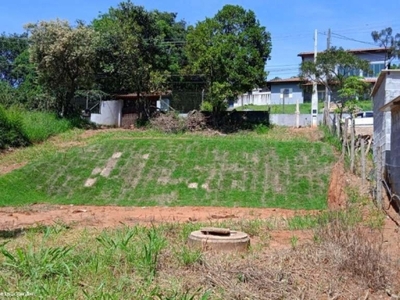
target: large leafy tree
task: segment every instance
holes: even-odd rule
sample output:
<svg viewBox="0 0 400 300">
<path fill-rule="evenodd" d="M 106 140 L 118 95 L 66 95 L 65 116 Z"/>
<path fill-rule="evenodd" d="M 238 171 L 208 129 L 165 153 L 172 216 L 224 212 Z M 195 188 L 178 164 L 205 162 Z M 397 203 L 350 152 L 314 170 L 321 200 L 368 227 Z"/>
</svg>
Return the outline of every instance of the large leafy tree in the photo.
<svg viewBox="0 0 400 300">
<path fill-rule="evenodd" d="M 28 24 L 26 28 L 30 34 L 30 59 L 35 65 L 37 70 L 39 83 L 41 83 L 48 94 L 56 100 L 55 106 L 57 110 L 61 115 L 66 116 L 74 113 L 72 102 L 77 90 L 90 88 L 93 82 L 93 72 L 92 68 L 95 57 L 94 43 L 95 37 L 95 33 L 93 29 L 79 22 L 74 26 L 70 25 L 67 21 L 56 20 L 47 22 L 43 21 L 35 24 Z"/>
<path fill-rule="evenodd" d="M 12 87 L 18 86 L 24 79 L 25 75 L 23 72 L 16 70 L 16 61 L 18 57 L 28 49 L 28 37 L 26 33 L 22 34 L 13 34 L 7 35 L 4 33 L 0 35 L 0 80 L 8 83 Z"/>
<path fill-rule="evenodd" d="M 373 40 L 378 46 L 382 47 L 386 50 L 385 55 L 385 65 L 388 61 L 390 63 L 391 60 L 396 57 L 399 57 L 400 53 L 400 34 L 393 35 L 393 31 L 391 27 L 388 27 L 380 31 L 375 31 L 371 32 L 371 35 Z"/>
<path fill-rule="evenodd" d="M 208 99 L 216 111 L 224 109 L 225 99 L 233 99 L 239 95 L 263 84 L 266 78 L 265 65 L 270 56 L 271 48 L 271 38 L 265 27 L 261 26 L 253 11 L 244 9 L 240 6 L 226 5 L 212 18 L 208 18 L 194 26 L 188 28 L 187 43 L 186 50 L 191 72 L 205 75 L 207 79 L 208 91 Z"/>
<path fill-rule="evenodd" d="M 100 35 L 97 45 L 97 67 L 98 81 L 103 89 L 110 93 L 136 93 L 140 95 L 151 92 L 167 90 L 168 80 L 170 73 L 177 73 L 185 60 L 183 50 L 183 46 L 186 33 L 186 24 L 182 21 L 176 21 L 176 14 L 157 11 L 147 11 L 141 6 L 134 5 L 131 1 L 121 2 L 116 8 L 110 7 L 109 11 L 93 21 L 93 27 Z"/>
<path fill-rule="evenodd" d="M 21 34 L 11 34 L 7 35 L 3 33 L 0 37 L 0 103 L 6 106 L 15 105 L 24 105 L 29 108 L 37 108 L 40 106 L 35 103 L 39 95 L 43 94 L 40 86 L 37 81 L 37 75 L 35 67 L 29 60 L 29 42 L 27 33 Z"/>
</svg>

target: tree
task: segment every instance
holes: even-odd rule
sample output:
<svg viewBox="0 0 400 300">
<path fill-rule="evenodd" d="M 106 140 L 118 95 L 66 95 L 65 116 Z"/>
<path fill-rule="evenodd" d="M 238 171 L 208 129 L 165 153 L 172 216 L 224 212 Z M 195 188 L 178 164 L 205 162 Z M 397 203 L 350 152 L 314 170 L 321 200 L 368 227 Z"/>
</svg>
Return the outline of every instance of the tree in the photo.
<svg viewBox="0 0 400 300">
<path fill-rule="evenodd" d="M 364 81 L 361 77 L 353 76 L 345 78 L 343 86 L 338 92 L 342 99 L 346 101 L 346 105 L 347 109 L 352 116 L 355 112 L 357 108 L 357 101 L 365 95 L 368 91 L 369 87 L 370 87 L 368 83 Z"/>
<path fill-rule="evenodd" d="M 368 61 L 360 59 L 351 53 L 341 48 L 331 47 L 330 49 L 318 54 L 316 61 L 303 61 L 300 67 L 300 78 L 305 81 L 315 82 L 319 85 L 322 85 L 326 87 L 331 91 L 333 87 L 338 90 L 343 89 L 346 79 L 353 74 L 361 71 L 365 74 L 369 74 L 370 70 Z M 340 115 L 341 116 L 345 107 L 345 102 L 343 102 L 341 106 Z"/>
<path fill-rule="evenodd" d="M 0 80 L 8 83 L 12 87 L 18 86 L 24 79 L 24 74 L 20 72 L 16 72 L 15 67 L 16 61 L 18 57 L 28 49 L 28 37 L 26 33 L 22 34 L 13 34 L 7 35 L 4 33 L 0 35 Z"/>
<path fill-rule="evenodd" d="M 264 84 L 266 76 L 265 67 L 266 61 L 270 58 L 271 46 L 271 38 L 265 27 L 261 26 L 253 11 L 247 11 L 240 6 L 226 5 L 212 18 L 208 18 L 188 28 L 186 51 L 188 57 L 189 69 L 192 73 L 204 74 L 207 79 L 208 99 L 212 104 L 215 111 L 224 110 L 226 99 L 234 99 L 240 94 L 244 93 Z"/>
<path fill-rule="evenodd" d="M 372 38 L 376 44 L 377 43 L 380 47 L 382 47 L 386 50 L 385 53 L 385 66 L 388 61 L 389 65 L 388 68 L 390 68 L 390 62 L 393 58 L 398 57 L 399 57 L 400 53 L 400 34 L 396 34 L 395 36 L 392 35 L 393 31 L 391 27 L 387 27 L 379 32 L 374 30 L 371 34 Z"/>
<path fill-rule="evenodd" d="M 111 93 L 136 93 L 140 95 L 144 93 L 166 91 L 168 84 L 169 74 L 179 72 L 184 57 L 182 48 L 186 33 L 185 22 L 176 20 L 177 14 L 157 11 L 147 11 L 141 6 L 135 6 L 131 1 L 119 3 L 118 8 L 110 8 L 108 12 L 93 21 L 93 27 L 100 35 L 97 46 L 97 72 L 100 76 L 98 81 L 105 90 Z"/>
<path fill-rule="evenodd" d="M 94 42 L 95 38 L 95 33 L 93 29 L 85 25 L 81 22 L 77 22 L 76 26 L 71 26 L 67 21 L 63 21 L 58 20 L 46 22 L 44 21 L 34 24 L 28 24 L 26 28 L 30 34 L 30 59 L 35 65 L 37 70 L 39 83 L 43 85 L 44 90 L 52 97 L 56 100 L 56 110 L 60 115 L 65 116 L 73 114 L 74 110 L 71 102 L 73 99 L 77 90 L 90 88 L 93 83 L 93 62 L 95 58 Z"/>
</svg>

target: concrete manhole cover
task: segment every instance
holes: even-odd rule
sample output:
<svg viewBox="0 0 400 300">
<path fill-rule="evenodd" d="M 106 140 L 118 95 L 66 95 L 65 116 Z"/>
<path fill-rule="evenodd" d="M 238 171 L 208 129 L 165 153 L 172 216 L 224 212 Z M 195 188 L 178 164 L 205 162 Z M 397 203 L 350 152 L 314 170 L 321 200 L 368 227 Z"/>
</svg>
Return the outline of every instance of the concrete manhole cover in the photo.
<svg viewBox="0 0 400 300">
<path fill-rule="evenodd" d="M 242 252 L 248 250 L 250 243 L 250 238 L 246 233 L 222 228 L 203 228 L 198 231 L 195 231 L 190 234 L 188 240 L 189 245 L 196 247 L 200 247 L 204 250 L 229 251 L 238 251 Z"/>
</svg>

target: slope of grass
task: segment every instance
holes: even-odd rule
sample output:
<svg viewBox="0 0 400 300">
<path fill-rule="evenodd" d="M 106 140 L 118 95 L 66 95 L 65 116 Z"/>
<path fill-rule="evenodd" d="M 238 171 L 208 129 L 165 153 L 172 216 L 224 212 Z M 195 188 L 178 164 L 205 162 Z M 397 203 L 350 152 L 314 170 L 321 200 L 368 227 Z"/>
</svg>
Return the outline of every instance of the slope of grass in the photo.
<svg viewBox="0 0 400 300">
<path fill-rule="evenodd" d="M 270 133 L 266 136 L 256 135 L 243 135 L 208 137 L 192 135 L 170 136 L 158 134 L 124 132 L 120 134 L 110 132 L 93 138 L 85 145 L 55 152 L 51 151 L 45 152 L 21 169 L 0 177 L 0 205 L 21 205 L 38 202 L 69 204 L 118 205 L 149 206 L 159 205 L 174 206 L 185 206 L 189 205 L 210 206 L 279 207 L 297 209 L 322 209 L 326 207 L 326 194 L 332 163 L 335 159 L 332 148 L 327 144 L 294 138 L 281 141 Z M 108 177 L 98 174 L 110 162 L 112 155 L 119 152 L 123 155 L 115 161 L 115 166 Z M 84 186 L 87 179 L 96 179 L 95 184 L 91 187 Z"/>
</svg>

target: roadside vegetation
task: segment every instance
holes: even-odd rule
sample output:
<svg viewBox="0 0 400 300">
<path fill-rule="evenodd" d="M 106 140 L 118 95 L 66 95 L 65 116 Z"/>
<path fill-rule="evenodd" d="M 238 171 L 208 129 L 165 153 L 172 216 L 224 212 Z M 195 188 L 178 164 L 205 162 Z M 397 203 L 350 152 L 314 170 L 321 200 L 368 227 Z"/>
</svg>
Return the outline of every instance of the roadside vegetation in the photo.
<svg viewBox="0 0 400 300">
<path fill-rule="evenodd" d="M 14 107 L 6 109 L 0 105 L 0 150 L 10 148 L 24 146 L 44 141 L 50 137 L 61 133 L 71 129 L 75 125 L 77 125 L 79 121 L 58 118 L 54 113 L 35 111 L 28 111 Z"/>
</svg>

